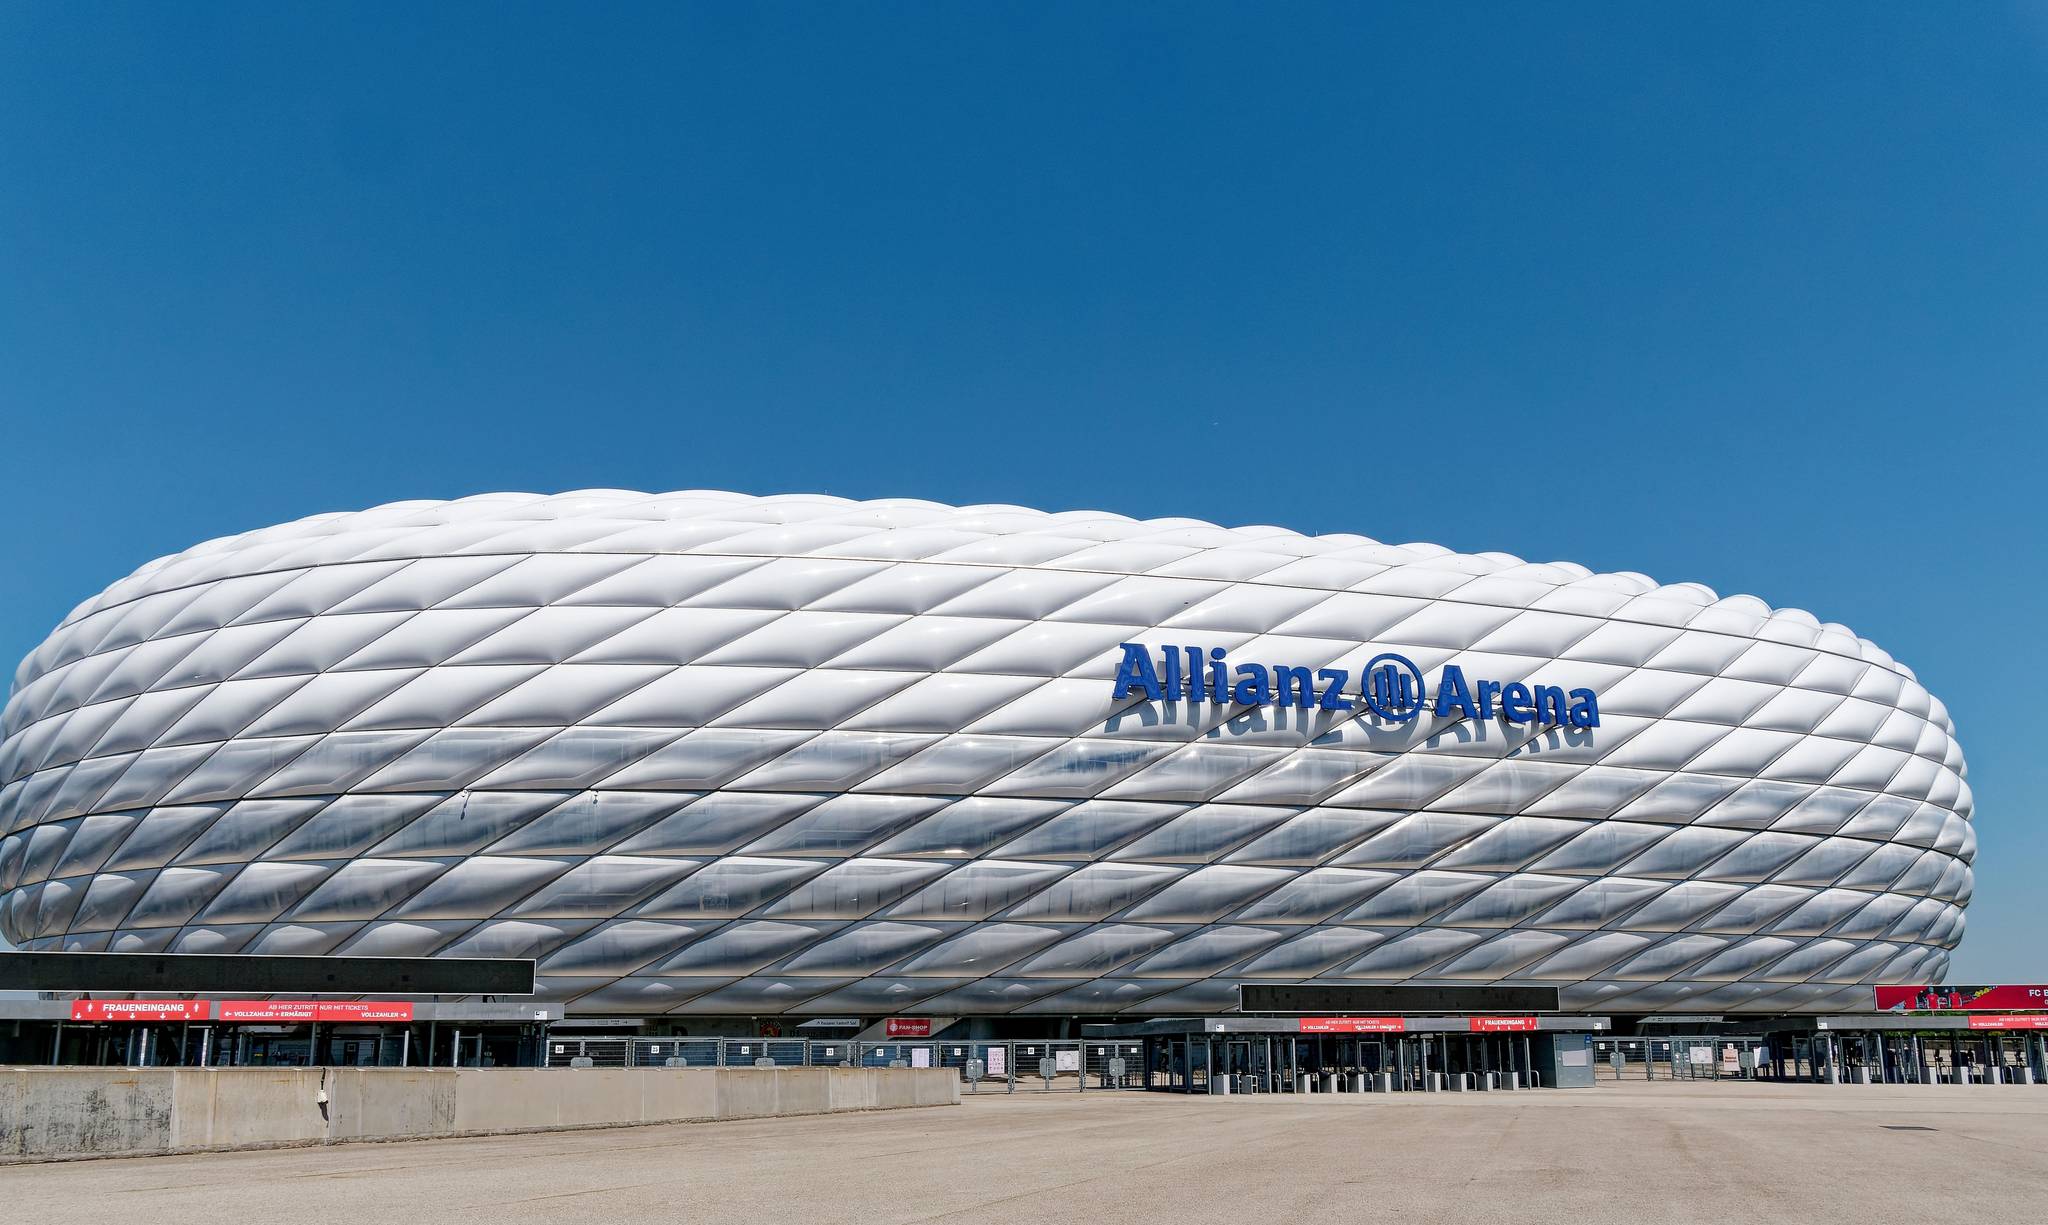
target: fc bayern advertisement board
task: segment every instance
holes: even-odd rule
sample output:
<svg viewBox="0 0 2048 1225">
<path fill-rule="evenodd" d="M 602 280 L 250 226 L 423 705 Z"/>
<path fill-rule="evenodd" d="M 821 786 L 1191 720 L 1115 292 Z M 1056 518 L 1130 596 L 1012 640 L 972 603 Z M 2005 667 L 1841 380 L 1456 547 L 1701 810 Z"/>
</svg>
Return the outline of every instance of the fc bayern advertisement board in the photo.
<svg viewBox="0 0 2048 1225">
<path fill-rule="evenodd" d="M 1875 1004 L 1878 1011 L 2019 1011 L 2048 1009 L 2048 985 L 2006 985 L 1937 986 L 1933 985 L 1875 986 Z"/>
</svg>

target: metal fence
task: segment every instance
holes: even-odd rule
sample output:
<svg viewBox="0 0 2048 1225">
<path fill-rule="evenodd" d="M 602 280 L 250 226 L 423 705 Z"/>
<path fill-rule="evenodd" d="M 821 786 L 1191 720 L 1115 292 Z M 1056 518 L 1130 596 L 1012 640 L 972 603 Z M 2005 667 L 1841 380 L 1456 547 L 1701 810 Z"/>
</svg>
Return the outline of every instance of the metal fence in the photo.
<svg viewBox="0 0 2048 1225">
<path fill-rule="evenodd" d="M 542 1066 L 557 1068 L 780 1067 L 953 1068 L 971 1092 L 1035 1092 L 1137 1089 L 1144 1088 L 1144 1059 L 1142 1043 L 1067 1039 L 1000 1041 L 857 1041 L 771 1038 L 697 1038 L 550 1036 L 543 1051 Z"/>
<path fill-rule="evenodd" d="M 1677 1035 L 1668 1037 L 1604 1038 L 1595 1039 L 1595 1079 L 1694 1080 L 1757 1079 L 1763 1059 L 1759 1038 L 1718 1035 L 1698 1036 Z"/>
</svg>

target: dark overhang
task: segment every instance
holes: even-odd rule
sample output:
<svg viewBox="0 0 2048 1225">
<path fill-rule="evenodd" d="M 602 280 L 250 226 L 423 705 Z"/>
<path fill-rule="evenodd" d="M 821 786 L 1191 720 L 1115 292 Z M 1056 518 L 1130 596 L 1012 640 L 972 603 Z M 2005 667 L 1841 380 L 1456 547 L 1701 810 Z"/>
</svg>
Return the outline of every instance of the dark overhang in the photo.
<svg viewBox="0 0 2048 1225">
<path fill-rule="evenodd" d="M 1327 1013 L 1409 1015 L 1421 1013 L 1554 1012 L 1559 1010 L 1559 993 L 1556 987 L 1514 986 L 1435 987 L 1326 984 L 1284 985 L 1244 984 L 1239 987 L 1241 1013 Z"/>
<path fill-rule="evenodd" d="M 413 1022 L 516 1024 L 560 1023 L 563 1011 L 561 1004 L 515 1003 L 446 1002 L 430 1001 L 411 1005 Z M 182 1024 L 141 1016 L 86 1022 L 74 1021 L 74 1001 L 63 1000 L 0 999 L 0 1024 L 18 1023 L 111 1024 L 124 1028 L 140 1024 Z M 229 1022 L 215 1019 L 188 1023 L 224 1025 L 259 1024 L 264 1022 Z M 365 1025 L 386 1025 L 398 1029 L 408 1022 L 356 1022 Z"/>
<path fill-rule="evenodd" d="M 534 992 L 535 962 L 527 959 L 268 956 L 264 955 L 35 952 L 0 952 L 0 990 L 87 992 L 305 994 L 413 996 L 432 995 L 530 995 Z"/>
</svg>

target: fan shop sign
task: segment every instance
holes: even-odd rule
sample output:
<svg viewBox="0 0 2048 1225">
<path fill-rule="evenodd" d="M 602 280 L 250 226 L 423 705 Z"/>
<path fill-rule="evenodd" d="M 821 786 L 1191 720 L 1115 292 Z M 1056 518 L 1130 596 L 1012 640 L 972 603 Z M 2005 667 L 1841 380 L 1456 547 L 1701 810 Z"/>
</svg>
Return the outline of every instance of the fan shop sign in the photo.
<svg viewBox="0 0 2048 1225">
<path fill-rule="evenodd" d="M 1136 643 L 1124 643 L 1113 683 L 1113 699 L 1122 701 L 1138 695 L 1151 702 L 1181 702 L 1288 707 L 1357 713 L 1362 709 L 1389 723 L 1406 723 L 1426 712 L 1440 718 L 1500 719 L 1506 723 L 1584 729 L 1600 726 L 1597 695 L 1593 689 L 1469 678 L 1459 664 L 1444 665 L 1432 690 L 1417 663 L 1397 653 L 1382 653 L 1367 661 L 1354 684 L 1351 670 L 1231 661 L 1225 648 L 1176 645 L 1155 649 Z"/>
</svg>

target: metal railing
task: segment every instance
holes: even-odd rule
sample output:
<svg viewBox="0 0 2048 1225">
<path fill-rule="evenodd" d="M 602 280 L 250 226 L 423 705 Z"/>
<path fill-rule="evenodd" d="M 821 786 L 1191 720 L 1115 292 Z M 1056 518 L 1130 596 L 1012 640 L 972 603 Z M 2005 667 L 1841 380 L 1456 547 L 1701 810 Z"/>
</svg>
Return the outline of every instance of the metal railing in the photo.
<svg viewBox="0 0 2048 1225">
<path fill-rule="evenodd" d="M 998 1041 L 856 1041 L 809 1039 L 569 1036 L 550 1036 L 542 1053 L 543 1068 L 777 1067 L 948 1068 L 958 1071 L 969 1092 L 1070 1091 L 1144 1088 L 1144 1054 L 1140 1042 L 1066 1039 Z"/>
<path fill-rule="evenodd" d="M 1763 1057 L 1761 1039 L 1750 1036 L 1709 1035 L 1705 1036 L 1675 1035 L 1671 1036 L 1594 1039 L 1594 1074 L 1596 1079 L 1691 1080 L 1757 1080 Z"/>
</svg>

